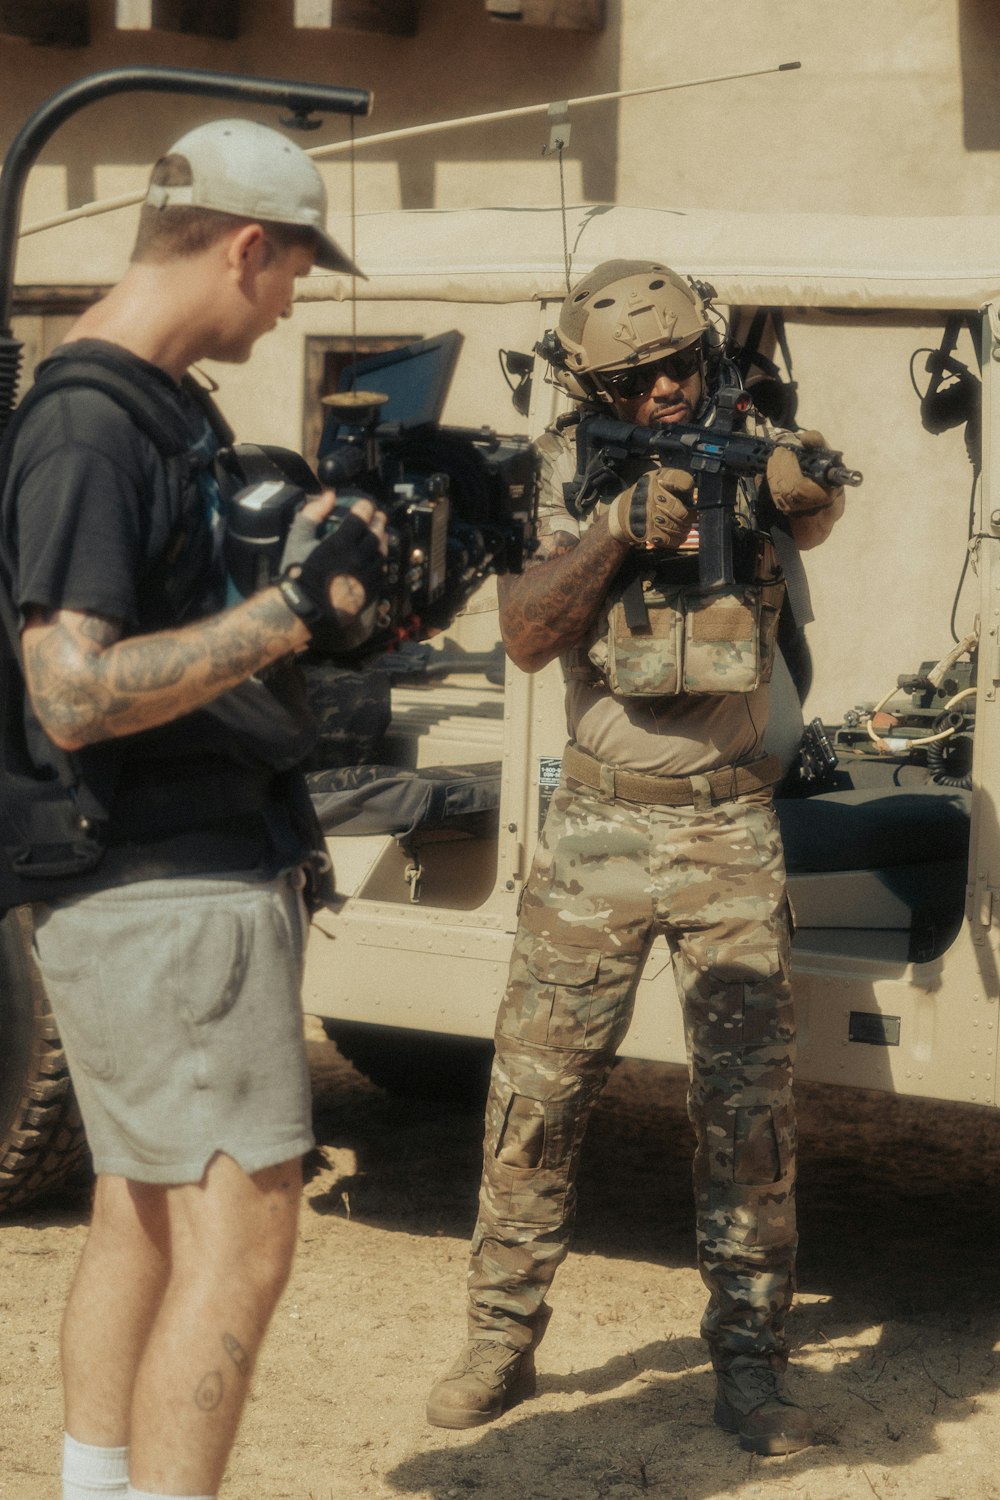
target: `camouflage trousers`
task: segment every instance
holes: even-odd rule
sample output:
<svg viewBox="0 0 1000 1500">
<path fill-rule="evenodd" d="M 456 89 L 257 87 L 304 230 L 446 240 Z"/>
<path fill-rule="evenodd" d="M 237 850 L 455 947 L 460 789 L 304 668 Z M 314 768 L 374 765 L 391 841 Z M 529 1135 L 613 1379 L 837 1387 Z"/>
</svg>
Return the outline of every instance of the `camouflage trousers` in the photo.
<svg viewBox="0 0 1000 1500">
<path fill-rule="evenodd" d="M 701 1327 L 717 1367 L 747 1352 L 785 1355 L 784 1318 L 792 1297 L 796 1236 L 794 1207 L 795 1127 L 792 1097 L 794 1022 L 789 980 L 789 918 L 781 841 L 769 793 L 761 790 L 701 811 L 608 799 L 569 778 L 553 797 L 524 896 L 506 993 L 497 1018 L 495 1060 L 487 1108 L 482 1185 L 469 1274 L 470 1334 L 524 1349 L 531 1345 L 555 1271 L 568 1251 L 575 1209 L 577 1164 L 589 1116 L 631 1019 L 635 988 L 650 942 L 659 931 L 666 937 L 684 1013 L 690 1072 L 688 1106 L 696 1137 L 694 1175 L 698 1264 L 711 1296 Z"/>
</svg>

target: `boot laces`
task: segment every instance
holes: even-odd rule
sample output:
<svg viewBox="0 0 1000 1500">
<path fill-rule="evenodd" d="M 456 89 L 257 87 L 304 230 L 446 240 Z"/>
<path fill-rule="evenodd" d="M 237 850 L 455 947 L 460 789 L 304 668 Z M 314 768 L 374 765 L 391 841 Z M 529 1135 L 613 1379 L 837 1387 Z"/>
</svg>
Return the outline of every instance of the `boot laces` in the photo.
<svg viewBox="0 0 1000 1500">
<path fill-rule="evenodd" d="M 470 1341 L 460 1360 L 460 1372 L 480 1376 L 487 1375 L 496 1377 L 504 1373 L 512 1361 L 519 1358 L 517 1351 L 491 1340 Z"/>
<path fill-rule="evenodd" d="M 756 1363 L 725 1372 L 725 1379 L 730 1382 L 751 1410 L 772 1401 L 789 1404 L 788 1398 L 782 1387 L 779 1375 L 769 1365 Z"/>
</svg>

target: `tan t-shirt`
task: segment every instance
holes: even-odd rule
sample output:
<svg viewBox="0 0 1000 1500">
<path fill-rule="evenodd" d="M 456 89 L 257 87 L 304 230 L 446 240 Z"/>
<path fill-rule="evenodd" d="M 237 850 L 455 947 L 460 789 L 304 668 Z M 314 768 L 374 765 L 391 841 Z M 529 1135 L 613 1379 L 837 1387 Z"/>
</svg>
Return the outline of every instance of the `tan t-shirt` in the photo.
<svg viewBox="0 0 1000 1500">
<path fill-rule="evenodd" d="M 616 696 L 593 669 L 584 673 L 588 648 L 606 632 L 608 604 L 602 608 L 586 640 L 561 659 L 566 677 L 566 710 L 569 736 L 583 749 L 605 763 L 651 774 L 676 775 L 697 774 L 752 759 L 763 753 L 762 741 L 767 722 L 768 689 L 766 684 L 747 694 L 683 694 L 662 698 L 627 699 Z M 537 442 L 540 464 L 538 527 L 540 537 L 560 531 L 577 537 L 599 512 L 599 507 L 581 522 L 570 515 L 564 500 L 563 485 L 573 480 L 577 466 L 573 435 L 549 429 Z"/>
</svg>

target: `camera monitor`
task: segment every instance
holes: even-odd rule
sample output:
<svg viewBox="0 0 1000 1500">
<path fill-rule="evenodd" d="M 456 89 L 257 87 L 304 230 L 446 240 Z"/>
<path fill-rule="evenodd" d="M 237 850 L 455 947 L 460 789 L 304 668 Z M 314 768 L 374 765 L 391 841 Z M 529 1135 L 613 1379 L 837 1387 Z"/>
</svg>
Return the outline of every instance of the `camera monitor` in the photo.
<svg viewBox="0 0 1000 1500">
<path fill-rule="evenodd" d="M 338 393 L 373 392 L 387 398 L 378 409 L 378 426 L 391 426 L 400 431 L 409 431 L 439 422 L 463 340 L 461 332 L 452 331 L 357 361 L 345 367 L 339 380 Z M 332 405 L 326 417 L 319 447 L 320 458 L 344 433 L 344 413 Z"/>
</svg>

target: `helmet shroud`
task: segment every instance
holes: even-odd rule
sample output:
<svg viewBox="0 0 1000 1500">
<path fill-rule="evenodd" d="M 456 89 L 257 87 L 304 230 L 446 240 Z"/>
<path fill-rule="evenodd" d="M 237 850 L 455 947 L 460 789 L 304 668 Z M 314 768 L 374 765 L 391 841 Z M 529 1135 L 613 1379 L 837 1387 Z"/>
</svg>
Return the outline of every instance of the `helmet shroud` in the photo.
<svg viewBox="0 0 1000 1500">
<path fill-rule="evenodd" d="M 710 326 L 705 303 L 695 288 L 663 263 L 623 259 L 603 262 L 585 277 L 566 295 L 560 315 L 556 334 L 565 356 L 564 371 L 567 376 L 584 376 L 625 369 L 683 349 L 703 338 Z M 576 382 L 569 378 L 565 383 L 571 395 Z M 585 396 L 591 381 L 584 381 L 582 391 Z"/>
</svg>

